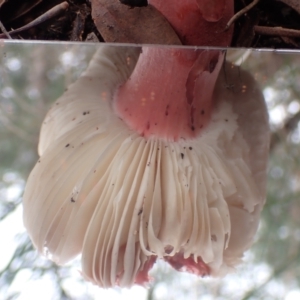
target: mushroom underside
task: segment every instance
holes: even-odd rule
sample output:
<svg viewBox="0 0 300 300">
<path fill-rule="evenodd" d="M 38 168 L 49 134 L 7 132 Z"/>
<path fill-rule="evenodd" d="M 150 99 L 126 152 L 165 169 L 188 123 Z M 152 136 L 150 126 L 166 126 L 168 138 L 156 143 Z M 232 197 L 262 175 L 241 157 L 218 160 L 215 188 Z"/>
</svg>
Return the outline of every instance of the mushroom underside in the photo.
<svg viewBox="0 0 300 300">
<path fill-rule="evenodd" d="M 226 89 L 224 75 L 219 75 L 214 94 L 214 110 L 209 124 L 197 138 L 170 141 L 154 137 L 144 138 L 126 126 L 114 112 L 111 103 L 115 89 L 130 76 L 140 53 L 138 48 L 122 51 L 107 46 L 99 50 L 88 70 L 55 104 L 47 116 L 41 132 L 40 159 L 29 177 L 24 196 L 24 223 L 35 246 L 42 253 L 50 255 L 55 262 L 62 265 L 82 252 L 82 271 L 85 278 L 103 287 L 109 287 L 114 285 L 129 286 L 135 283 L 143 283 L 149 280 L 147 273 L 157 258 L 166 259 L 175 269 L 188 271 L 201 275 L 224 275 L 241 261 L 243 253 L 251 244 L 258 225 L 260 212 L 264 202 L 264 187 L 261 182 L 265 177 L 268 135 L 268 123 L 262 96 L 252 78 L 244 71 L 237 72 L 230 64 L 226 65 L 230 80 L 236 80 L 235 91 Z M 244 121 L 242 105 L 251 108 Z M 245 84 L 250 88 L 244 92 Z M 84 96 L 87 90 L 90 97 Z M 253 145 L 256 140 L 262 143 Z M 242 83 L 239 78 L 246 78 Z"/>
</svg>

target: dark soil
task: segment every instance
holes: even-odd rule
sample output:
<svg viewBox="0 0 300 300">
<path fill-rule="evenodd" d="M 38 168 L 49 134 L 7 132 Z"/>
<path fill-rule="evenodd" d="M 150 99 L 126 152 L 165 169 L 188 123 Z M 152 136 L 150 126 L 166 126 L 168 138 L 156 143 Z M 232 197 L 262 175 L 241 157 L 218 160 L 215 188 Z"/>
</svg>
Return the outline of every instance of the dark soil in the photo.
<svg viewBox="0 0 300 300">
<path fill-rule="evenodd" d="M 258 4 L 235 22 L 234 36 L 231 47 L 278 48 L 300 49 L 300 14 L 293 8 L 279 0 L 261 0 Z M 91 32 L 93 41 L 98 41 L 103 42 L 103 39 L 95 26 L 91 16 L 91 4 L 89 0 L 68 0 L 69 7 L 58 15 L 49 19 L 45 22 L 34 26 L 30 29 L 11 35 L 13 39 L 38 40 L 79 41 L 85 41 L 91 39 Z M 0 19 L 6 30 L 8 31 L 22 27 L 47 12 L 56 5 L 60 4 L 64 0 L 0 0 Z M 280 29 L 275 35 L 263 34 L 257 34 L 255 27 L 256 25 L 274 28 L 279 27 L 296 30 L 295 35 L 291 37 L 284 36 Z M 235 0 L 235 11 L 238 12 L 254 0 Z"/>
</svg>

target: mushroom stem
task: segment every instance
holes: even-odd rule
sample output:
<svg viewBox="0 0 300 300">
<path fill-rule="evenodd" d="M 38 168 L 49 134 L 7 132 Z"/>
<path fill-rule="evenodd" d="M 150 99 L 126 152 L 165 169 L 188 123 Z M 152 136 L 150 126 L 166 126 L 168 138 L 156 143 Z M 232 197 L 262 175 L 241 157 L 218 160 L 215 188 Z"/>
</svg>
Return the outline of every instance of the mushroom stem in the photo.
<svg viewBox="0 0 300 300">
<path fill-rule="evenodd" d="M 209 122 L 213 103 L 212 95 L 216 81 L 224 59 L 223 51 L 214 51 L 156 48 L 144 48 L 133 74 L 125 84 L 119 88 L 114 98 L 114 109 L 116 113 L 129 127 L 145 137 L 156 136 L 172 141 L 197 137 Z M 233 0 L 214 0 L 212 4 L 205 0 L 184 0 L 174 4 L 169 0 L 164 1 L 152 0 L 148 2 L 156 7 L 168 20 L 180 38 L 183 44 L 200 45 L 228 46 L 231 39 L 232 31 L 222 32 L 228 19 L 233 15 Z"/>
<path fill-rule="evenodd" d="M 114 98 L 114 108 L 116 113 L 127 123 L 129 127 L 135 130 L 141 135 L 147 137 L 154 136 L 164 138 L 171 141 L 176 141 L 180 139 L 194 138 L 199 135 L 209 122 L 213 103 L 212 95 L 217 78 L 222 65 L 224 56 L 222 51 L 214 51 L 183 49 L 153 48 L 144 48 L 137 65 L 133 73 L 127 82 L 119 89 Z"/>
</svg>

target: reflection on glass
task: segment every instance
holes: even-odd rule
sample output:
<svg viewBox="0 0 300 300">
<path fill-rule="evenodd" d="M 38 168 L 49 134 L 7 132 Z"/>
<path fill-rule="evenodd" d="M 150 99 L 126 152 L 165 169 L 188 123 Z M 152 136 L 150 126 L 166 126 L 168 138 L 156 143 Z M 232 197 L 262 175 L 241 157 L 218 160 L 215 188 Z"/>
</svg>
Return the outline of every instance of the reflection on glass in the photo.
<svg viewBox="0 0 300 300">
<path fill-rule="evenodd" d="M 283 282 L 281 275 L 291 270 L 299 252 L 286 251 L 291 245 L 295 224 L 287 205 L 297 205 L 293 199 L 297 191 L 297 167 L 292 158 L 281 152 L 290 146 L 296 155 L 298 130 L 296 117 L 298 113 L 297 81 L 289 80 L 291 71 L 297 75 L 297 55 L 236 51 L 227 53 L 227 59 L 240 63 L 241 67 L 235 66 L 230 62 L 223 63 L 226 53 L 222 50 L 145 47 L 141 48 L 106 46 L 99 49 L 86 73 L 59 98 L 48 114 L 43 124 L 39 149 L 41 157 L 32 174 L 25 195 L 25 223 L 36 247 L 57 262 L 64 263 L 82 252 L 83 272 L 85 277 L 101 286 L 130 286 L 133 282 L 142 283 L 148 280 L 147 273 L 157 258 L 163 258 L 177 270 L 183 270 L 200 275 L 218 275 L 226 273 L 239 263 L 244 251 L 249 248 L 256 230 L 264 198 L 264 174 L 268 142 L 267 120 L 260 90 L 264 93 L 269 108 L 272 133 L 269 195 L 258 235 L 260 239 L 246 257 L 249 262 L 238 267 L 238 272 L 221 280 L 204 280 L 182 273 L 174 273 L 158 262 L 151 272 L 151 299 L 162 299 L 173 292 L 165 284 L 176 287 L 174 294 L 190 295 L 195 298 L 219 290 L 218 295 L 228 298 L 249 298 L 253 293 L 274 295 L 267 288 L 279 280 L 283 298 L 292 282 Z M 38 131 L 48 107 L 46 98 L 56 99 L 63 91 L 63 78 L 68 84 L 82 71 L 95 48 L 56 45 L 51 47 L 52 56 L 47 53 L 49 45 L 21 45 L 7 44 L 2 47 L 2 72 L 1 131 L 7 137 L 0 144 L 20 143 L 19 152 L 12 153 L 1 147 L 4 158 L 9 157 L 11 164 L 2 166 L 3 188 L 6 194 L 10 184 L 4 181 L 8 173 L 18 174 L 18 178 L 24 178 L 33 164 Z M 70 267 L 62 268 L 64 274 L 57 274 L 56 266 L 33 256 L 33 250 L 25 234 L 17 250 L 22 248 L 12 261 L 19 262 L 20 267 L 15 270 L 9 265 L 4 268 L 3 275 L 3 283 L 9 284 L 17 273 L 28 264 L 35 274 L 43 267 L 56 274 L 57 292 L 73 295 L 67 284 L 72 278 Z M 10 211 L 7 196 L 1 207 L 1 213 Z M 286 158 L 295 170 L 286 177 Z M 22 154 L 30 158 L 21 163 L 18 157 Z M 248 69 L 261 86 L 247 73 L 242 69 Z M 23 131 L 32 139 L 23 141 Z M 281 221 L 275 225 L 271 218 L 275 216 Z M 250 276 L 250 272 L 258 274 L 257 279 Z M 36 56 L 28 65 L 32 52 Z M 297 249 L 297 239 L 293 237 L 293 244 Z M 22 84 L 19 90 L 13 80 Z M 15 199 L 11 209 L 20 202 Z M 24 71 L 30 67 L 30 77 Z M 241 276 L 237 289 L 237 276 Z M 186 290 L 186 277 L 190 287 Z M 47 88 L 52 85 L 51 93 Z"/>
</svg>

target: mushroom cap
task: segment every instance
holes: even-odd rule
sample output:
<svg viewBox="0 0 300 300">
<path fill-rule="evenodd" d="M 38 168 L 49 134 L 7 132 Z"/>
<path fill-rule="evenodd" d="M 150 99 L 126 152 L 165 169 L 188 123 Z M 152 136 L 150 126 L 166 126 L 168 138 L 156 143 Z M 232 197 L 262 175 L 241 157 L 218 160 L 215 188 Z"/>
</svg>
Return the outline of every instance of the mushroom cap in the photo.
<svg viewBox="0 0 300 300">
<path fill-rule="evenodd" d="M 114 113 L 111 101 L 117 88 L 127 80 L 134 68 L 140 54 L 140 48 L 102 46 L 95 55 L 87 70 L 56 102 L 47 115 L 41 130 L 39 149 L 40 159 L 29 176 L 24 196 L 24 223 L 36 248 L 59 264 L 64 264 L 82 252 L 82 273 L 85 278 L 103 287 L 118 285 L 124 287 L 149 281 L 148 272 L 157 258 L 165 259 L 178 270 L 186 270 L 202 275 L 224 275 L 240 262 L 244 252 L 251 246 L 259 221 L 259 215 L 265 200 L 265 183 L 269 141 L 268 118 L 262 93 L 250 74 L 231 64 L 225 64 L 225 71 L 220 73 L 213 96 L 214 106 L 210 124 L 195 138 L 170 141 L 154 137 L 144 138 L 130 128 Z"/>
<path fill-rule="evenodd" d="M 170 23 L 178 35 L 183 45 L 221 46 L 225 47 L 230 45 L 233 32 L 233 28 L 229 28 L 226 32 L 224 29 L 230 19 L 234 14 L 234 0 L 182 0 L 178 1 L 166 0 L 148 0 L 149 4 L 153 5 L 157 10 L 161 12 Z"/>
</svg>

